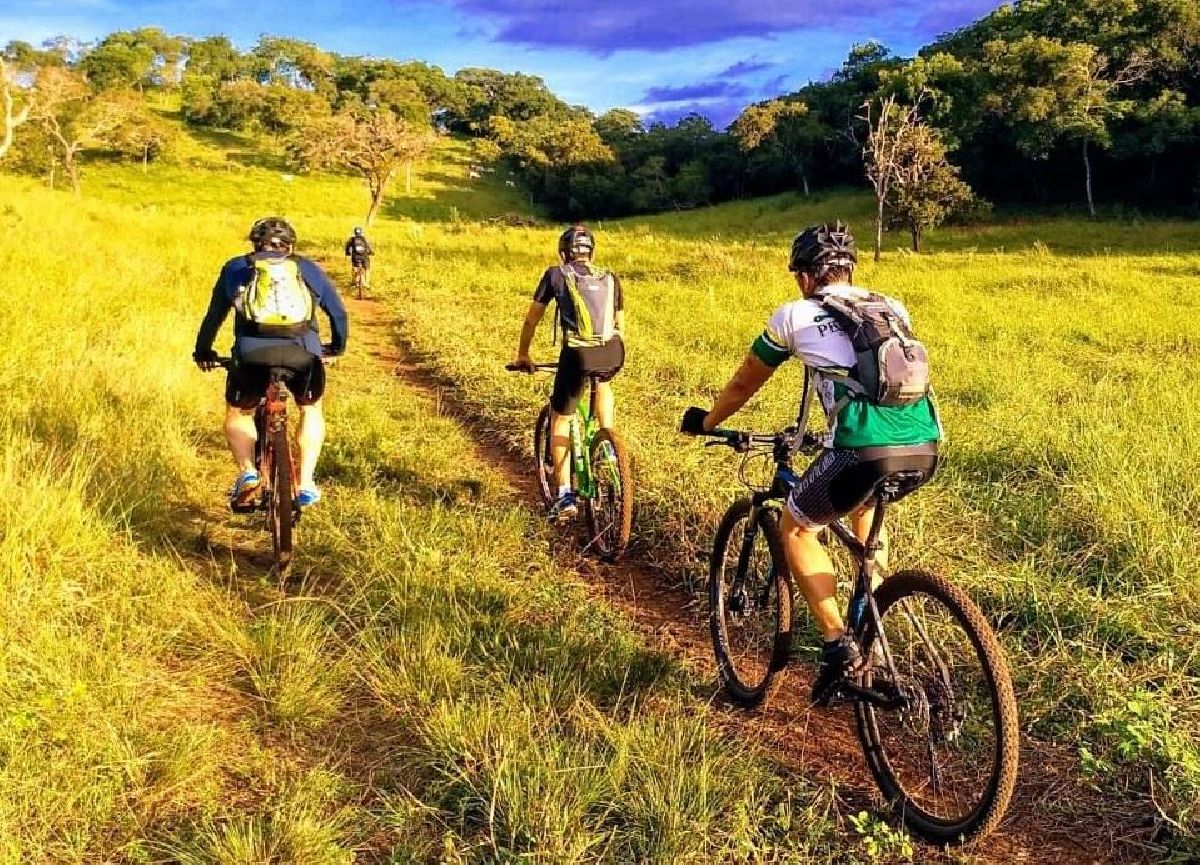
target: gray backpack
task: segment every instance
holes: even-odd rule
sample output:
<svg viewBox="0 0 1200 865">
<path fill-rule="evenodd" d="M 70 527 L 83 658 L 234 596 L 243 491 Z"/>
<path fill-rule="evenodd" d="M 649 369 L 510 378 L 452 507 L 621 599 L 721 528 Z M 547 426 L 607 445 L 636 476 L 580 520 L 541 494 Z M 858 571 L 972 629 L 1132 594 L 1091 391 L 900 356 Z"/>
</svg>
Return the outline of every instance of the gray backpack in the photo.
<svg viewBox="0 0 1200 865">
<path fill-rule="evenodd" d="M 883 296 L 872 293 L 860 298 L 847 297 L 833 294 L 819 294 L 813 297 L 826 308 L 850 338 L 858 360 L 850 378 L 844 380 L 852 398 L 861 396 L 876 405 L 891 407 L 912 405 L 926 396 L 931 388 L 928 356 L 925 346 L 914 336 L 907 324 Z"/>
</svg>

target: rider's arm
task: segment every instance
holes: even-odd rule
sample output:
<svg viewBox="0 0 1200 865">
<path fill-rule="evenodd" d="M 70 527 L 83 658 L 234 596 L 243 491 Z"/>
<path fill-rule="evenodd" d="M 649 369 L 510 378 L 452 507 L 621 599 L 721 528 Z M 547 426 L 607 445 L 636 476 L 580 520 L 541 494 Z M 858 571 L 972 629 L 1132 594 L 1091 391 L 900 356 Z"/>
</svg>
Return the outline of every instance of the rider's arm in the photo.
<svg viewBox="0 0 1200 865">
<path fill-rule="evenodd" d="M 712 408 L 705 418 L 704 426 L 705 430 L 712 430 L 743 407 L 748 400 L 770 379 L 776 368 L 767 364 L 753 352 L 747 354 L 741 365 L 723 389 Z"/>
<path fill-rule="evenodd" d="M 755 340 L 741 365 L 720 394 L 713 408 L 706 417 L 704 425 L 707 431 L 715 428 L 743 407 L 748 400 L 770 379 L 776 369 L 792 355 L 790 334 L 792 327 L 788 310 L 784 306 L 773 315 L 763 333 Z"/>
<path fill-rule="evenodd" d="M 336 289 L 322 269 L 314 262 L 302 257 L 299 264 L 305 282 L 315 294 L 320 307 L 326 314 L 330 322 L 331 334 L 330 351 L 337 356 L 345 351 L 348 338 L 348 319 L 344 306 Z"/>
<path fill-rule="evenodd" d="M 534 299 L 528 309 L 521 330 L 517 355 L 518 360 L 528 360 L 530 347 L 535 333 L 544 315 L 547 305 Z"/>
<path fill-rule="evenodd" d="M 232 306 L 228 285 L 233 278 L 231 262 L 223 268 L 214 286 L 207 311 L 198 331 L 194 348 L 197 356 L 211 353 L 213 344 Z"/>
<path fill-rule="evenodd" d="M 625 322 L 624 307 L 623 290 L 619 279 L 614 274 L 614 328 L 617 334 L 625 337 Z"/>
</svg>

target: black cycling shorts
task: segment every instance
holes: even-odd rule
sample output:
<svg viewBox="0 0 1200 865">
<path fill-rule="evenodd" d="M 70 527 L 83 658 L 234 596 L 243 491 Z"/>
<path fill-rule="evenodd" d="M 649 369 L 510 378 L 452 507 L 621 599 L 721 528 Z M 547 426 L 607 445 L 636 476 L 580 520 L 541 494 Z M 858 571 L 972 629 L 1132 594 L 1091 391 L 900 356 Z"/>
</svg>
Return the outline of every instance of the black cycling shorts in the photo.
<svg viewBox="0 0 1200 865">
<path fill-rule="evenodd" d="M 277 348 L 259 349 L 247 356 L 239 356 L 237 365 L 227 373 L 225 398 L 228 405 L 246 410 L 255 408 L 266 393 L 270 380 L 270 372 L 273 367 L 285 368 L 292 371 L 291 377 L 287 379 L 286 386 L 300 406 L 312 405 L 322 398 L 325 390 L 325 369 L 323 361 L 295 344 Z"/>
<path fill-rule="evenodd" d="M 551 396 L 551 409 L 559 415 L 569 415 L 575 412 L 588 378 L 593 375 L 599 382 L 608 382 L 622 369 L 625 359 L 625 350 L 622 340 L 617 336 L 608 342 L 598 346 L 575 348 L 564 346 L 560 354 L 558 367 Z"/>
<path fill-rule="evenodd" d="M 807 469 L 787 499 L 788 510 L 801 526 L 816 528 L 825 526 L 865 504 L 879 481 L 895 472 L 910 471 L 919 473 L 906 482 L 903 491 L 905 495 L 931 479 L 935 473 L 938 460 L 936 441 L 920 445 L 856 449 L 832 449 L 824 451 Z"/>
<path fill-rule="evenodd" d="M 359 257 L 355 256 L 351 256 L 351 262 L 353 267 L 361 267 L 365 269 L 370 269 L 370 259 L 366 256 Z"/>
</svg>

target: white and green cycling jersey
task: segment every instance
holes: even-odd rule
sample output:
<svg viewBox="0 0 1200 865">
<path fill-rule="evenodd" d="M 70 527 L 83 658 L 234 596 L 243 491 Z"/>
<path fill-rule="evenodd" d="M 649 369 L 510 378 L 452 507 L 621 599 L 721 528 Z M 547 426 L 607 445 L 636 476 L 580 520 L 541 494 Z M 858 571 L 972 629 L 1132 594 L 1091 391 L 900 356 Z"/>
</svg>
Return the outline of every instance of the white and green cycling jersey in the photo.
<svg viewBox="0 0 1200 865">
<path fill-rule="evenodd" d="M 824 444 L 828 447 L 848 449 L 912 445 L 942 440 L 943 432 L 933 399 L 929 395 L 908 406 L 879 406 L 863 397 L 851 394 L 845 383 L 852 375 L 856 360 L 855 350 L 850 338 L 830 312 L 816 300 L 798 299 L 782 305 L 771 317 L 765 330 L 752 346 L 752 353 L 770 367 L 777 367 L 790 357 L 797 357 L 813 372 L 817 394 L 829 420 L 829 430 Z M 848 285 L 834 285 L 822 289 L 823 293 L 853 297 L 865 295 L 864 290 Z M 910 322 L 908 312 L 898 300 L 886 298 L 887 302 L 906 323 Z"/>
</svg>

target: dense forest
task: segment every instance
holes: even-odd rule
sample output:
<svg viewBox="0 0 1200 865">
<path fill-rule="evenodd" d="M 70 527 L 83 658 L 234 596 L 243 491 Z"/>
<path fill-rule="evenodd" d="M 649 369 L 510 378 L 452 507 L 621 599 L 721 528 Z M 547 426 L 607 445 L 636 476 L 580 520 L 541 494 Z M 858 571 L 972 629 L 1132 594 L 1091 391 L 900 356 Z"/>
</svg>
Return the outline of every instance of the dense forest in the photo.
<svg viewBox="0 0 1200 865">
<path fill-rule="evenodd" d="M 1019 0 L 905 58 L 876 42 L 854 46 L 836 74 L 782 97 L 750 106 L 724 131 L 697 114 L 670 125 L 644 125 L 636 112 L 619 108 L 600 114 L 563 102 L 536 76 L 468 67 L 451 75 L 423 62 L 342 56 L 296 39 L 265 36 L 246 52 L 221 36 L 193 39 L 151 28 L 113 33 L 92 45 L 61 37 L 39 47 L 11 41 L 2 52 L 7 112 L 0 147 L 0 168 L 36 173 L 61 170 L 77 183 L 75 154 L 95 149 L 148 161 L 170 153 L 171 128 L 146 107 L 147 93 L 175 93 L 187 124 L 218 129 L 257 130 L 277 136 L 303 164 L 305 137 L 326 136 L 341 118 L 386 118 L 390 130 L 454 133 L 474 138 L 479 164 L 503 161 L 520 176 L 532 199 L 558 218 L 593 217 L 684 208 L 745 196 L 863 183 L 871 112 L 886 99 L 914 112 L 970 189 L 991 202 L 1127 206 L 1158 210 L 1195 209 L 1200 182 L 1200 5 L 1193 0 Z"/>
</svg>

